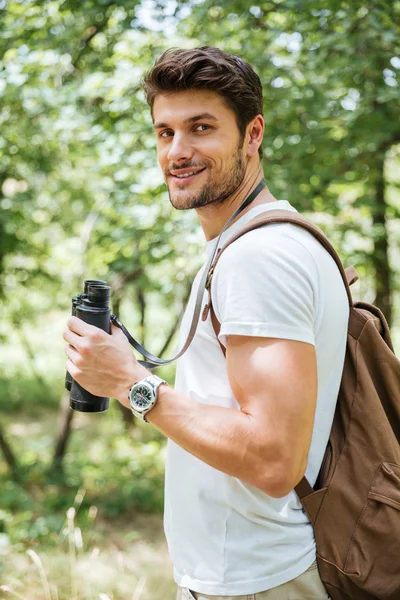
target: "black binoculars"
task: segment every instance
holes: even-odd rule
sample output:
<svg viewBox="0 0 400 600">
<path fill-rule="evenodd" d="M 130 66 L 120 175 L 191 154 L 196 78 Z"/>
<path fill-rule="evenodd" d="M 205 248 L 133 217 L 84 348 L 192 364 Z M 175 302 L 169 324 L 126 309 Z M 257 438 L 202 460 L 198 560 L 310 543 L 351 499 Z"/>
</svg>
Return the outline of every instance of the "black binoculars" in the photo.
<svg viewBox="0 0 400 600">
<path fill-rule="evenodd" d="M 111 311 L 109 305 L 111 289 L 104 280 L 86 280 L 84 283 L 84 292 L 72 298 L 72 315 L 76 316 L 87 323 L 95 326 L 110 334 L 110 323 Z M 71 375 L 67 371 L 65 382 L 65 388 L 71 392 L 70 397 L 70 407 L 75 410 L 81 412 L 102 412 L 107 410 L 109 405 L 109 398 L 96 396 L 90 393 L 86 390 L 73 379 Z"/>
</svg>

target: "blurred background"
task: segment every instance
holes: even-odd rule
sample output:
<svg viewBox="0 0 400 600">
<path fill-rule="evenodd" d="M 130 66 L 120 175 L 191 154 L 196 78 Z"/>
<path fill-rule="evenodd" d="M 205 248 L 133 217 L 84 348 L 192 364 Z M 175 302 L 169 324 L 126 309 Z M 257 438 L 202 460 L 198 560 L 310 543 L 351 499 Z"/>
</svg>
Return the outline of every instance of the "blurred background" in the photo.
<svg viewBox="0 0 400 600">
<path fill-rule="evenodd" d="M 400 351 L 400 121 L 399 117 L 400 1 L 392 0 L 346 2 L 341 0 L 210 1 L 204 0 L 0 0 L 0 598 L 34 599 L 171 600 L 176 596 L 162 529 L 163 483 L 165 440 L 154 429 L 136 422 L 114 401 L 106 414 L 90 415 L 70 412 L 64 388 L 65 360 L 62 332 L 71 309 L 71 297 L 81 290 L 84 278 L 106 279 L 112 286 L 113 310 L 152 353 L 171 356 L 177 344 L 176 334 L 193 277 L 204 258 L 204 241 L 194 214 L 173 212 L 156 160 L 155 142 L 149 111 L 139 85 L 141 76 L 166 48 L 216 45 L 249 61 L 261 76 L 265 99 L 264 169 L 272 194 L 291 203 L 326 231 L 346 265 L 354 264 L 361 278 L 354 288 L 354 298 L 378 304 L 390 324 L 395 347 Z M 158 372 L 173 383 L 174 366 Z"/>
</svg>

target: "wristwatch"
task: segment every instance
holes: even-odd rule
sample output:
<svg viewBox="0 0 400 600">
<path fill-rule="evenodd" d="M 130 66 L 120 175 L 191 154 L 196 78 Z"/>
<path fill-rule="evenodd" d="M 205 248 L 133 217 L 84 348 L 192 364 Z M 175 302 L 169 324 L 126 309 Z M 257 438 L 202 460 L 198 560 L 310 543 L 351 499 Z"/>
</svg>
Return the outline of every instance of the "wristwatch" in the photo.
<svg viewBox="0 0 400 600">
<path fill-rule="evenodd" d="M 166 381 L 155 375 L 151 375 L 134 384 L 130 389 L 128 397 L 130 402 L 130 408 L 135 416 L 147 422 L 146 415 L 156 404 L 158 397 L 158 388 L 163 384 L 169 385 Z"/>
</svg>

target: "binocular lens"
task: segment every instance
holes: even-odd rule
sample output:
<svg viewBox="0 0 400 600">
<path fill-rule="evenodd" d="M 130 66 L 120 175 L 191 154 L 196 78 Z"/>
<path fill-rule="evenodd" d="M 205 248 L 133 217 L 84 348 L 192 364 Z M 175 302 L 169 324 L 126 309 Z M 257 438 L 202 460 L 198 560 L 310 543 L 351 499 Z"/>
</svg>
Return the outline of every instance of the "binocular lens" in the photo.
<svg viewBox="0 0 400 600">
<path fill-rule="evenodd" d="M 102 286 L 98 285 L 92 285 L 92 284 L 88 286 L 87 294 L 87 298 L 89 302 L 97 305 L 104 306 L 108 306 L 110 298 L 110 292 L 111 290 L 109 286 L 105 285 Z"/>
<path fill-rule="evenodd" d="M 100 280 L 85 280 L 84 283 L 84 294 L 87 294 L 89 286 L 102 286 L 100 287 L 106 286 L 108 285 L 106 281 Z"/>
</svg>

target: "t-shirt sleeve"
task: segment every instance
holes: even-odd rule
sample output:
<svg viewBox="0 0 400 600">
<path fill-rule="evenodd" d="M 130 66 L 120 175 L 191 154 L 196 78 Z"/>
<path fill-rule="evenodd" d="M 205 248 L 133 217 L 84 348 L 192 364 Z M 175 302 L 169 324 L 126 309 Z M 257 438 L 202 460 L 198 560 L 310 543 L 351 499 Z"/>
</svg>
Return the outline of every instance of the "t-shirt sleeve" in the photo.
<svg viewBox="0 0 400 600">
<path fill-rule="evenodd" d="M 224 251 L 216 267 L 212 282 L 212 298 L 214 310 L 221 325 L 219 339 L 226 347 L 226 338 L 230 335 L 236 335 L 279 338 L 301 341 L 315 345 L 315 328 L 318 297 L 318 274 L 315 261 L 309 249 L 293 236 L 286 233 L 281 226 L 269 226 L 268 228 L 251 231 L 237 240 Z"/>
</svg>

